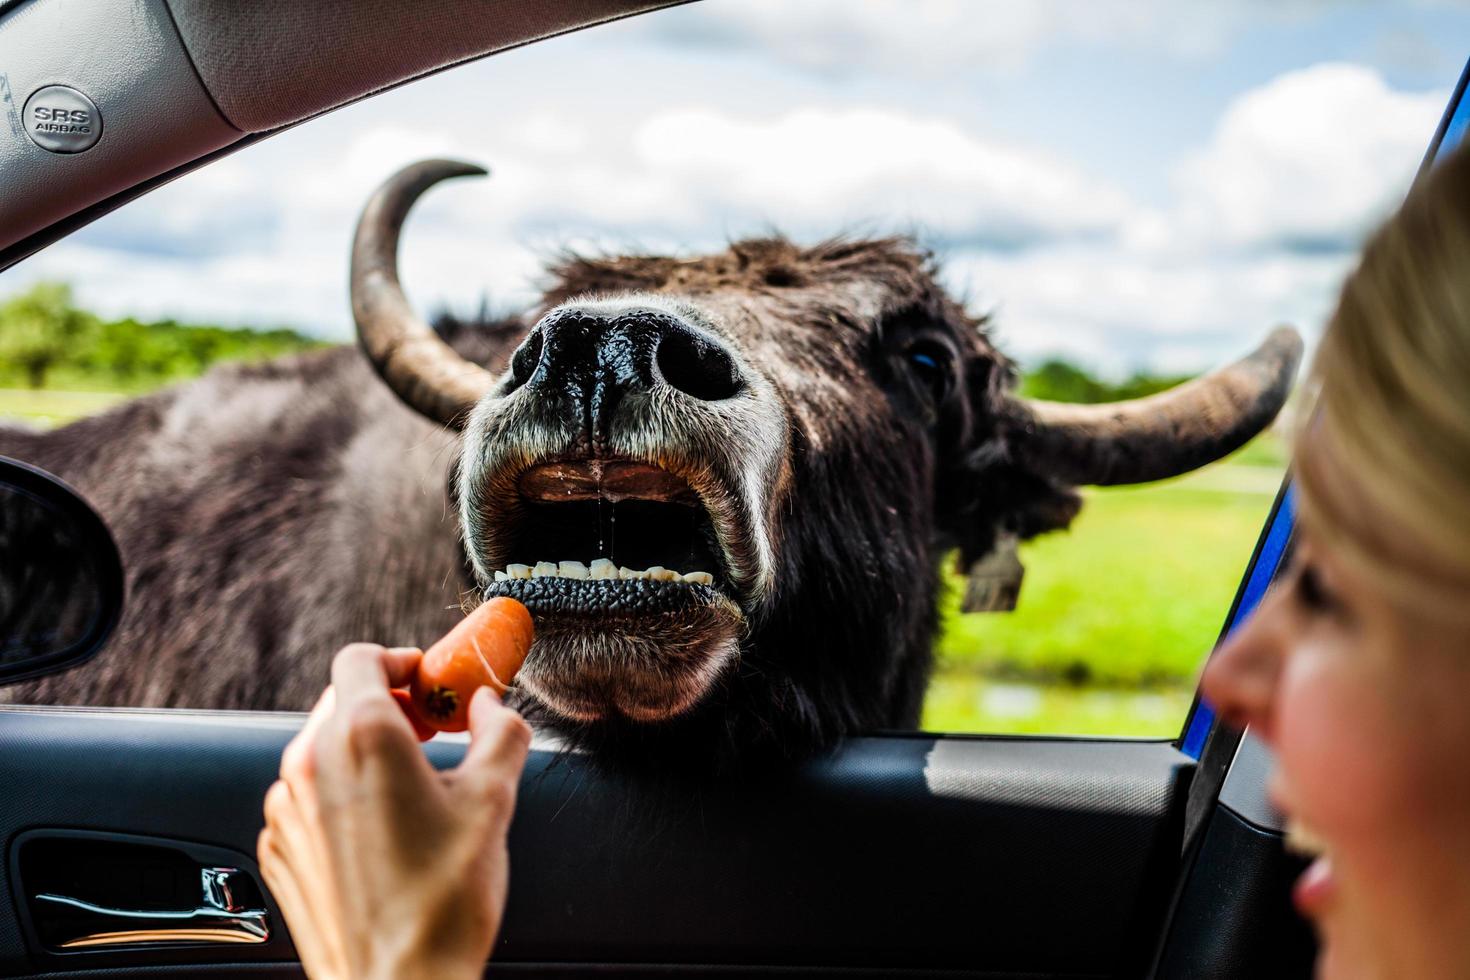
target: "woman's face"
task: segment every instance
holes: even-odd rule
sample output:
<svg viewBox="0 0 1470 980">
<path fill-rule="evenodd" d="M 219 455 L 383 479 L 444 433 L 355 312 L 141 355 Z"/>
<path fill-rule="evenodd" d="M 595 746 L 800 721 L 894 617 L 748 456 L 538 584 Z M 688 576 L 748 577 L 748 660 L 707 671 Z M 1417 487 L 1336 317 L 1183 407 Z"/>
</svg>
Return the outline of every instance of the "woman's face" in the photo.
<svg viewBox="0 0 1470 980">
<path fill-rule="evenodd" d="M 1302 523 L 1289 571 L 1252 617 L 1216 653 L 1204 671 L 1203 692 L 1231 725 L 1248 725 L 1276 751 L 1278 767 L 1269 784 L 1272 798 L 1320 855 L 1295 886 L 1296 905 L 1315 922 L 1323 945 L 1317 972 L 1324 977 L 1470 977 L 1470 629 L 1465 626 L 1467 609 L 1445 610 L 1443 618 L 1398 607 L 1372 579 L 1332 555 Z"/>
</svg>

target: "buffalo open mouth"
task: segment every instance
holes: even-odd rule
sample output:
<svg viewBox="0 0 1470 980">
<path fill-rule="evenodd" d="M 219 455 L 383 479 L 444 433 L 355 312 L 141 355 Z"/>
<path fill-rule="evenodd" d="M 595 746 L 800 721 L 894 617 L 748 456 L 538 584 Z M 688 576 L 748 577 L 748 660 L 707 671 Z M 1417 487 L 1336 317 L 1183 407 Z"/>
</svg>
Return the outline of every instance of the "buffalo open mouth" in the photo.
<svg viewBox="0 0 1470 980">
<path fill-rule="evenodd" d="M 492 593 L 521 597 L 532 610 L 574 615 L 630 611 L 681 602 L 682 595 L 709 598 L 727 587 L 720 546 L 709 516 L 695 491 L 683 479 L 659 467 L 627 461 L 584 460 L 547 463 L 530 468 L 517 480 L 520 502 L 500 550 L 512 559 L 493 573 Z"/>
<path fill-rule="evenodd" d="M 559 714 L 583 721 L 619 715 L 642 721 L 661 720 L 686 710 L 702 695 L 733 651 L 733 639 L 744 619 L 712 516 L 689 481 L 659 466 L 630 460 L 576 459 L 540 463 L 518 474 L 492 531 L 494 556 L 505 563 L 493 571 L 485 596 L 506 595 L 525 603 L 535 619 L 538 640 L 520 676 L 524 688 Z"/>
</svg>

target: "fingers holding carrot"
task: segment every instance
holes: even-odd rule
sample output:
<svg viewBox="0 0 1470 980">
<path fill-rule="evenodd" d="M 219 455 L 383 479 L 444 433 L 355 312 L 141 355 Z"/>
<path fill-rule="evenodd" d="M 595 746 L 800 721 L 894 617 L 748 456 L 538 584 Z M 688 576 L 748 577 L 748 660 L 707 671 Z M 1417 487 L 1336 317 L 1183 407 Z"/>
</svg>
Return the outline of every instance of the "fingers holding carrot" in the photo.
<svg viewBox="0 0 1470 980">
<path fill-rule="evenodd" d="M 372 966 L 398 976 L 394 965 L 415 964 L 425 976 L 480 976 L 504 909 L 507 881 L 506 835 L 531 737 L 529 726 L 495 696 L 507 688 L 532 644 L 530 616 L 519 603 L 499 598 L 480 607 L 425 653 L 356 643 L 341 650 L 333 660 L 332 683 L 282 757 L 281 776 L 264 800 L 265 827 L 256 843 L 262 876 L 276 896 L 308 971 L 315 975 L 366 975 Z M 473 731 L 469 747 L 457 769 L 439 773 L 413 739 L 466 728 L 466 714 Z"/>
</svg>

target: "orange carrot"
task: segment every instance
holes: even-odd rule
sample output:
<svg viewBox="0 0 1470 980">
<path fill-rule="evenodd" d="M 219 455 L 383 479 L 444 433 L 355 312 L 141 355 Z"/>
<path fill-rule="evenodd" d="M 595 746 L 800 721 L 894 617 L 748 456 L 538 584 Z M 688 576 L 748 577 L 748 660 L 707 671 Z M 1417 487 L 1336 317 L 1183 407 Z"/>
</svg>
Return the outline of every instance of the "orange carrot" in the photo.
<svg viewBox="0 0 1470 980">
<path fill-rule="evenodd" d="M 504 695 L 530 649 L 534 633 L 529 611 L 518 601 L 504 596 L 493 598 L 480 605 L 424 654 L 410 688 L 412 704 L 419 721 L 435 730 L 455 732 L 468 729 L 468 708 L 471 697 L 480 686 L 490 686 L 497 694 Z"/>
</svg>

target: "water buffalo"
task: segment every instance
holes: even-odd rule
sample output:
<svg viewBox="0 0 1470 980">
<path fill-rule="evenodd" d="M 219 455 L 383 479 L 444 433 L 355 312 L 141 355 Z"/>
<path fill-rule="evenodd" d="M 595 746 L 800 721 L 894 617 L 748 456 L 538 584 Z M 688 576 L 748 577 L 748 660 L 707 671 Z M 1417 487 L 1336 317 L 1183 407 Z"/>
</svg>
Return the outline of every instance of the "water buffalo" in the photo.
<svg viewBox="0 0 1470 980">
<path fill-rule="evenodd" d="M 412 203 L 436 181 L 482 170 L 452 161 L 425 161 L 394 174 L 365 206 L 352 251 L 351 292 L 361 349 L 339 347 L 253 366 L 231 365 L 52 432 L 0 432 L 0 452 L 36 462 L 77 484 L 112 523 L 128 569 L 129 611 L 111 648 L 85 668 L 13 691 L 12 701 L 302 710 L 323 685 L 330 653 L 350 640 L 427 644 L 455 619 L 465 596 L 511 594 L 533 609 L 539 637 L 520 678 L 520 703 L 539 722 L 602 751 L 807 754 L 852 731 L 916 725 L 931 666 L 942 558 L 957 549 L 965 563 L 983 558 L 1002 536 L 1026 538 L 1067 525 L 1079 509 L 1078 485 L 1147 482 L 1187 471 L 1229 453 L 1271 422 L 1285 400 L 1302 348 L 1295 333 L 1281 328 L 1243 360 L 1165 393 L 1136 401 L 1084 407 L 1019 399 L 1014 365 L 991 345 L 986 325 L 937 285 L 932 259 L 907 239 L 835 240 L 805 248 L 780 238 L 743 241 L 706 257 L 567 257 L 554 266 L 542 303 L 522 318 L 432 330 L 412 312 L 397 279 L 398 231 Z"/>
</svg>

